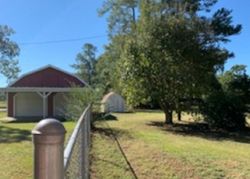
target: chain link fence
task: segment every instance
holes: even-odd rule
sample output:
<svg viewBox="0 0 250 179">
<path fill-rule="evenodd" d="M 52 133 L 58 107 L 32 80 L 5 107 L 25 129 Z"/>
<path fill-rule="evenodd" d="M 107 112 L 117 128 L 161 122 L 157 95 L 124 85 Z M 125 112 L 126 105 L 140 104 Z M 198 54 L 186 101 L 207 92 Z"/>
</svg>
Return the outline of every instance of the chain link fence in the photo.
<svg viewBox="0 0 250 179">
<path fill-rule="evenodd" d="M 73 132 L 70 138 L 64 151 L 64 164 L 65 178 L 68 179 L 88 179 L 90 175 L 89 174 L 89 160 L 90 138 L 90 125 L 92 116 L 91 109 L 91 105 L 89 105 L 85 110 L 79 119 Z"/>
</svg>

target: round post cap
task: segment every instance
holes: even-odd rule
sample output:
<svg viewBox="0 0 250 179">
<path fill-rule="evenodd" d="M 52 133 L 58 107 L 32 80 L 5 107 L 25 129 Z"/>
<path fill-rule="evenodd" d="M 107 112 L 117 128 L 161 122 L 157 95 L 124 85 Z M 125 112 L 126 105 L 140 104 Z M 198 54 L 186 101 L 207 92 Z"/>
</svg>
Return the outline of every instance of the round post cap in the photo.
<svg viewBox="0 0 250 179">
<path fill-rule="evenodd" d="M 39 135 L 61 135 L 66 133 L 66 132 L 65 128 L 61 122 L 55 119 L 49 118 L 51 119 L 45 119 L 41 120 L 34 128 L 33 127 L 32 134 Z"/>
</svg>

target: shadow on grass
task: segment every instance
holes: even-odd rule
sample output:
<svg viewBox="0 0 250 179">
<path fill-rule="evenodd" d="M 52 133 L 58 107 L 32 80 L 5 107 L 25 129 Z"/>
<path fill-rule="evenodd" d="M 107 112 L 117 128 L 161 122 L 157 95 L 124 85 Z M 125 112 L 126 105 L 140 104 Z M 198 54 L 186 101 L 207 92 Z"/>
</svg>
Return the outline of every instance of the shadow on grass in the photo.
<svg viewBox="0 0 250 179">
<path fill-rule="evenodd" d="M 115 138 L 113 137 L 118 138 L 124 137 L 127 138 L 132 139 L 132 137 L 129 133 L 129 132 L 125 130 L 112 128 L 112 129 L 108 127 L 96 127 L 94 126 L 92 130 L 94 132 L 98 133 L 103 136 L 105 136 L 111 138 Z"/>
<path fill-rule="evenodd" d="M 11 143 L 25 141 L 30 141 L 31 139 L 31 131 L 27 130 L 21 129 L 12 128 L 4 126 L 0 126 L 0 143 Z"/>
<path fill-rule="evenodd" d="M 118 120 L 117 117 L 109 113 L 105 114 L 107 113 L 93 113 L 93 117 L 95 120 L 96 121 L 107 121 Z"/>
<path fill-rule="evenodd" d="M 4 123 L 18 123 L 16 124 L 21 123 L 21 124 L 30 123 L 37 123 L 41 121 L 41 120 L 48 119 L 55 119 L 61 122 L 72 121 L 74 120 L 67 120 L 66 118 L 62 117 L 48 117 L 44 118 L 40 117 L 19 117 L 17 118 L 10 118 L 2 119 L 1 122 Z"/>
<path fill-rule="evenodd" d="M 230 132 L 222 130 L 211 130 L 207 124 L 201 123 L 175 123 L 175 124 L 171 126 L 167 126 L 162 122 L 157 122 L 153 121 L 149 123 L 147 125 L 159 127 L 163 130 L 174 134 L 186 136 L 192 136 L 204 138 L 210 140 L 216 140 L 218 141 L 229 140 L 244 143 L 250 143 L 250 128 L 247 128 L 244 130 L 236 132 Z"/>
<path fill-rule="evenodd" d="M 104 115 L 99 119 L 104 120 L 118 120 L 117 117 L 111 114 L 106 114 Z"/>
<path fill-rule="evenodd" d="M 3 120 L 0 122 L 7 124 L 29 124 L 33 123 L 34 124 L 39 122 L 41 120 L 26 120 L 22 121 L 16 120 Z"/>
<path fill-rule="evenodd" d="M 150 113 L 163 113 L 162 110 L 158 109 L 136 109 L 135 112 L 139 112 Z"/>
</svg>

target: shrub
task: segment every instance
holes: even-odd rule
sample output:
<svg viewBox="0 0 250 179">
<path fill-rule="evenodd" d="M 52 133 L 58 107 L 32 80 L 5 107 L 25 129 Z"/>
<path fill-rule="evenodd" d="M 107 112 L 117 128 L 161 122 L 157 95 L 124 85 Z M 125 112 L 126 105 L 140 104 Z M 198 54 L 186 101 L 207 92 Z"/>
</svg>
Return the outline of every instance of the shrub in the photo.
<svg viewBox="0 0 250 179">
<path fill-rule="evenodd" d="M 88 105 L 88 104 L 92 103 L 92 104 L 101 99 L 102 93 L 101 91 L 86 87 L 87 88 L 80 89 L 76 89 L 71 92 L 67 95 L 65 96 L 67 103 L 66 109 L 67 113 L 67 118 L 77 120 L 80 116 L 84 110 Z"/>
<path fill-rule="evenodd" d="M 245 105 L 240 98 L 234 95 L 230 95 L 222 91 L 211 94 L 206 100 L 201 110 L 205 118 L 203 118 L 207 121 L 210 126 L 216 128 L 220 128 L 230 130 L 236 130 L 244 128 L 246 123 L 245 115 L 246 109 Z"/>
</svg>

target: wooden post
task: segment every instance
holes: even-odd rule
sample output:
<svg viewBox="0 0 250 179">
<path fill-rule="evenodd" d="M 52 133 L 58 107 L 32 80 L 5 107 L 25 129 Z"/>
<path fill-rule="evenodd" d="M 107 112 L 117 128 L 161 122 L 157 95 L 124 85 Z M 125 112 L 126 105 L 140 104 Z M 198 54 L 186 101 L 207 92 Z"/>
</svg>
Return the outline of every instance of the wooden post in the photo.
<svg viewBox="0 0 250 179">
<path fill-rule="evenodd" d="M 38 123 L 32 131 L 34 148 L 33 156 L 34 164 L 34 170 L 33 179 L 64 179 L 64 157 L 63 159 L 64 148 L 63 150 L 65 135 L 66 131 L 63 125 L 58 120 L 54 119 L 44 119 Z"/>
</svg>

